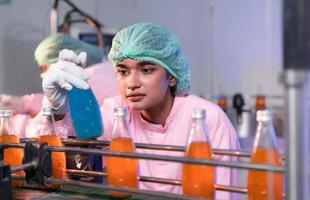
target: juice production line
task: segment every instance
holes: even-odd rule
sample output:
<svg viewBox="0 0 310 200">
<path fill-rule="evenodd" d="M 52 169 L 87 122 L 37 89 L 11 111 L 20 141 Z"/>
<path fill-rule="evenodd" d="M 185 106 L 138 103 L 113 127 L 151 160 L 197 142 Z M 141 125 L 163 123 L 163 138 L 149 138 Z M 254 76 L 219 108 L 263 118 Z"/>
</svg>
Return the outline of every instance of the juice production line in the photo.
<svg viewBox="0 0 310 200">
<path fill-rule="evenodd" d="M 298 199 L 303 200 L 309 199 L 310 177 L 310 166 L 309 153 L 310 149 L 308 96 L 307 87 L 310 62 L 310 45 L 310 28 L 306 23 L 310 20 L 310 15 L 307 11 L 310 6 L 310 0 L 283 0 L 283 29 L 284 67 L 281 80 L 285 89 L 283 118 L 283 137 L 286 142 L 284 147 L 285 151 L 280 156 L 284 164 L 276 165 L 250 163 L 249 159 L 251 155 L 251 151 L 230 151 L 219 149 L 213 149 L 213 155 L 224 155 L 238 157 L 238 161 L 228 162 L 212 159 L 200 159 L 184 157 L 161 155 L 145 154 L 134 152 L 117 152 L 109 149 L 110 141 L 67 139 L 62 139 L 63 147 L 56 146 L 35 140 L 37 139 L 22 138 L 20 143 L 0 143 L 0 199 L 99 199 L 111 199 L 109 191 L 120 192 L 131 194 L 130 199 L 196 199 L 190 196 L 164 192 L 128 188 L 109 185 L 105 183 L 96 183 L 73 178 L 67 179 L 61 179 L 53 177 L 51 159 L 53 152 L 63 152 L 67 154 L 92 155 L 107 157 L 112 157 L 154 160 L 180 163 L 227 167 L 246 171 L 251 170 L 274 173 L 279 173 L 285 176 L 282 198 L 290 200 Z M 14 168 L 4 164 L 4 151 L 9 148 L 18 148 L 24 151 L 23 164 Z M 100 177 L 105 180 L 107 173 L 103 171 L 90 169 L 86 170 L 67 168 L 65 172 L 68 177 Z M 238 199 L 247 199 L 248 188 L 243 185 L 230 186 L 214 184 L 215 191 L 226 191 L 236 194 Z M 136 149 L 147 149 L 182 152 L 186 150 L 184 146 L 162 145 L 135 143 Z M 159 183 L 182 186 L 181 180 L 167 179 L 152 177 L 138 176 L 137 179 L 141 182 Z M 248 136 L 251 129 L 243 126 L 238 129 L 239 137 Z M 24 180 L 27 184 L 21 187 L 12 187 L 12 180 Z M 62 185 L 60 189 L 53 189 L 46 187 L 50 184 Z M 246 106 L 240 113 L 240 118 L 245 117 L 248 111 Z M 54 8 L 51 13 L 51 18 L 58 18 Z M 57 28 L 51 26 L 51 29 L 57 32 Z"/>
</svg>

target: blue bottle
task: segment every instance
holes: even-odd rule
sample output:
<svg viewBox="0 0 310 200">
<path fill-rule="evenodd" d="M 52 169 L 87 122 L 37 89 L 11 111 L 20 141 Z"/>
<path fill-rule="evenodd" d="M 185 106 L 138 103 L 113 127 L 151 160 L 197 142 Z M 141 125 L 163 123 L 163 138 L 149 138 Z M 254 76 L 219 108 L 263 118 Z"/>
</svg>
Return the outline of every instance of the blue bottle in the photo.
<svg viewBox="0 0 310 200">
<path fill-rule="evenodd" d="M 103 133 L 103 127 L 101 114 L 99 106 L 97 101 L 91 89 L 90 88 L 86 90 L 74 87 L 69 91 L 68 96 L 69 113 L 76 133 L 77 138 L 82 139 L 95 139 Z"/>
</svg>

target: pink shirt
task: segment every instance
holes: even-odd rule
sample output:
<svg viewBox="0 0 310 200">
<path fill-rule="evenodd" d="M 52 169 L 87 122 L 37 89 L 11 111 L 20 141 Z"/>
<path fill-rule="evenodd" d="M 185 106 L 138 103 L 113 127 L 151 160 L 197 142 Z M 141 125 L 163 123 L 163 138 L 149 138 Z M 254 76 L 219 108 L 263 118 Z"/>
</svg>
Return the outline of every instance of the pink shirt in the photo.
<svg viewBox="0 0 310 200">
<path fill-rule="evenodd" d="M 26 113 L 31 114 L 33 116 L 40 112 L 42 105 L 42 100 L 44 96 L 44 94 L 42 93 L 32 93 L 34 94 L 29 94 L 25 95 L 22 97 L 24 106 L 23 107 L 23 112 Z"/>
<path fill-rule="evenodd" d="M 226 115 L 217 105 L 193 95 L 176 97 L 171 112 L 167 118 L 165 126 L 150 123 L 142 119 L 138 111 L 132 110 L 128 110 L 128 119 L 129 126 L 134 142 L 139 143 L 145 143 L 169 145 L 177 145 L 186 146 L 191 124 L 191 115 L 193 108 L 197 107 L 206 109 L 206 116 L 208 130 L 212 148 L 221 149 L 228 149 L 239 150 L 240 146 L 236 132 Z M 181 164 L 171 162 L 144 160 L 140 159 L 139 164 L 140 176 L 147 176 L 181 180 Z M 105 100 L 102 109 L 102 113 L 104 124 L 104 135 L 99 139 L 110 140 L 113 122 L 113 109 L 118 106 L 122 106 L 123 104 L 120 97 L 114 97 Z M 237 181 L 237 177 L 236 170 L 222 167 L 217 167 L 216 172 L 216 183 L 224 185 L 234 185 Z M 140 182 L 139 188 L 143 189 L 163 191 L 178 193 L 182 193 L 182 187 L 163 184 Z M 182 156 L 185 154 L 180 152 L 153 150 L 137 149 L 138 152 L 142 153 L 175 156 Z M 216 191 L 216 199 L 235 199 L 230 193 L 221 191 Z M 225 161 L 235 161 L 238 159 L 227 156 L 217 156 L 214 158 Z"/>
</svg>

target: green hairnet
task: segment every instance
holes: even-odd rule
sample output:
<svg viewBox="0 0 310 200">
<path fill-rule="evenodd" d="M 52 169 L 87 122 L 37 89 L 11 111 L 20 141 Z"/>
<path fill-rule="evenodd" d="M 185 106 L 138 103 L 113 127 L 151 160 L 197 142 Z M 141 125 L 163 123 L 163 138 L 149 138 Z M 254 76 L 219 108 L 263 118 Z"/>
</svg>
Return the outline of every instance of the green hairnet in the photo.
<svg viewBox="0 0 310 200">
<path fill-rule="evenodd" d="M 177 79 L 175 94 L 182 94 L 187 93 L 190 89 L 190 71 L 188 62 L 182 51 L 178 40 L 175 35 L 170 32 L 165 28 L 159 25 L 150 23 L 138 23 L 140 24 L 135 24 L 123 29 L 117 33 L 113 40 L 111 49 L 108 55 L 108 57 L 114 67 L 121 61 L 127 58 L 130 58 L 143 61 L 151 61 L 163 67 L 173 76 Z"/>
<path fill-rule="evenodd" d="M 42 64 L 49 65 L 58 61 L 58 57 L 59 53 L 62 49 L 68 49 L 72 50 L 77 54 L 78 54 L 83 51 L 87 53 L 87 66 L 102 62 L 103 57 L 104 53 L 103 49 L 98 47 L 82 41 L 74 38 L 66 34 L 61 33 L 57 33 L 50 36 L 44 39 L 37 47 L 34 53 L 34 57 L 36 61 L 40 64 Z"/>
</svg>

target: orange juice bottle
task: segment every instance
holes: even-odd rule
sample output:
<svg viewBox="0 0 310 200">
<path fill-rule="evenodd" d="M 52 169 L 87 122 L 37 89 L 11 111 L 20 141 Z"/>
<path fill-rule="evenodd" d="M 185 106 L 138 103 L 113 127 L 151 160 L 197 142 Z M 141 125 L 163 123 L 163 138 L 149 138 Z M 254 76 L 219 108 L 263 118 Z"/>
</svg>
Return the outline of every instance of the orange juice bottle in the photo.
<svg viewBox="0 0 310 200">
<path fill-rule="evenodd" d="M 134 188 L 138 188 L 138 178 L 137 180 L 138 172 L 138 161 L 137 159 L 118 157 L 107 157 L 107 178 L 108 184 L 120 187 Z M 110 150 L 112 151 L 131 152 L 135 152 L 135 147 L 128 128 L 126 121 L 126 109 L 123 107 L 117 107 L 114 111 L 115 118 L 112 133 L 112 137 L 110 145 Z M 131 194 L 126 193 L 110 191 L 110 195 L 114 197 L 127 197 Z"/>
<path fill-rule="evenodd" d="M 221 107 L 224 112 L 226 112 L 228 108 L 228 104 L 227 97 L 224 95 L 220 95 L 217 100 L 217 104 Z"/>
<path fill-rule="evenodd" d="M 257 86 L 257 94 L 255 100 L 255 107 L 256 111 L 261 110 L 265 110 L 266 108 L 266 99 L 265 95 L 263 95 L 262 89 L 260 84 L 258 85 Z"/>
<path fill-rule="evenodd" d="M 259 94 L 256 96 L 255 108 L 258 112 L 258 110 L 262 110 L 266 109 L 266 97 L 263 95 Z"/>
<path fill-rule="evenodd" d="M 49 144 L 47 145 L 54 146 L 63 146 L 63 145 L 60 138 L 55 130 L 53 114 L 53 112 L 51 108 L 43 108 L 42 113 L 40 124 L 39 136 L 38 141 L 41 142 L 45 142 Z M 66 177 L 66 160 L 65 153 L 63 152 L 53 152 L 51 153 L 52 163 L 52 173 L 54 178 L 63 179 L 67 178 Z M 52 188 L 56 189 L 60 187 L 60 185 L 53 185 Z"/>
<path fill-rule="evenodd" d="M 213 166 L 202 165 L 196 164 L 188 164 L 184 163 L 182 170 L 182 182 L 183 194 L 195 197 L 210 198 L 214 198 L 214 190 L 215 174 L 215 170 Z M 206 123 L 205 110 L 197 108 L 193 110 L 192 119 L 192 125 L 189 137 L 185 155 L 187 157 L 205 159 L 212 159 L 212 151 L 209 140 L 208 133 L 205 123 Z"/>
<path fill-rule="evenodd" d="M 257 111 L 257 118 L 258 124 L 257 126 L 252 155 L 250 161 L 254 163 L 276 165 L 280 165 L 282 164 L 280 156 L 278 151 L 276 142 L 275 133 L 272 123 L 272 117 L 270 111 L 266 110 Z M 282 200 L 283 188 L 283 175 L 278 172 L 273 172 L 254 170 L 249 170 L 248 175 L 248 200 Z"/>
<path fill-rule="evenodd" d="M 0 110 L 1 125 L 0 126 L 0 143 L 20 143 L 19 137 L 17 135 L 14 125 L 13 121 L 11 119 L 11 110 Z M 4 163 L 11 166 L 12 167 L 14 167 L 22 165 L 23 154 L 23 150 L 20 148 L 6 148 L 4 151 Z M 13 180 L 12 182 L 12 186 L 14 187 L 18 187 L 23 185 L 25 183 L 22 181 Z M 20 175 L 18 176 L 24 175 L 24 171 L 17 171 L 12 174 L 16 175 Z"/>
</svg>

